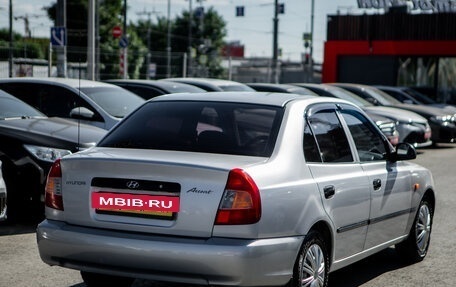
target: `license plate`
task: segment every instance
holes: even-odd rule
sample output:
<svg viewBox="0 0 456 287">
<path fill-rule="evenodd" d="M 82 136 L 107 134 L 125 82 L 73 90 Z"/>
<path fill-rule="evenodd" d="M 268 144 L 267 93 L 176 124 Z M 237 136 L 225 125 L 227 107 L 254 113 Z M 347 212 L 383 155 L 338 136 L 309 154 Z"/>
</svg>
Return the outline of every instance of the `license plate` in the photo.
<svg viewBox="0 0 456 287">
<path fill-rule="evenodd" d="M 179 197 L 175 196 L 148 195 L 140 194 L 112 193 L 110 192 L 92 192 L 92 201 L 91 206 L 99 213 L 111 213 L 109 214 L 117 213 L 133 215 L 140 215 L 156 217 L 173 217 L 173 214 L 179 212 L 180 206 Z"/>
</svg>

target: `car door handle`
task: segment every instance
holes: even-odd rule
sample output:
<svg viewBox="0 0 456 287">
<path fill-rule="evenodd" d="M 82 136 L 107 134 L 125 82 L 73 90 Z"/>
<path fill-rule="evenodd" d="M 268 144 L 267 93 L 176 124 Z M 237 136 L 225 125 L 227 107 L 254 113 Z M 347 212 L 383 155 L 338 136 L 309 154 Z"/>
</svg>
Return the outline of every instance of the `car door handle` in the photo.
<svg viewBox="0 0 456 287">
<path fill-rule="evenodd" d="M 329 185 L 329 186 L 324 187 L 324 190 L 323 188 L 325 198 L 328 199 L 334 196 L 335 192 L 335 187 L 333 185 Z"/>
<path fill-rule="evenodd" d="M 374 180 L 373 181 L 373 186 L 374 190 L 379 190 L 381 187 L 382 186 L 381 181 L 380 179 L 376 179 Z"/>
</svg>

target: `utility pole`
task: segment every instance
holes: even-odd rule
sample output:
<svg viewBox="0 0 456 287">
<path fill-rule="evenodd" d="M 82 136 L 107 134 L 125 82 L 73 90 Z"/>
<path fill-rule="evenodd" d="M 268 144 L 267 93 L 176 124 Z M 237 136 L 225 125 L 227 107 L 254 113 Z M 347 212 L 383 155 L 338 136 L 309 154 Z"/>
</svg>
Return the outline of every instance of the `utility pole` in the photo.
<svg viewBox="0 0 456 287">
<path fill-rule="evenodd" d="M 88 80 L 95 80 L 95 4 L 94 0 L 89 0 L 88 7 L 88 33 L 87 37 L 88 41 L 87 58 L 87 66 Z"/>
<path fill-rule="evenodd" d="M 188 71 L 187 75 L 188 75 L 191 77 L 193 73 L 192 68 L 193 70 L 192 63 L 192 35 L 193 17 L 192 0 L 189 0 L 189 15 L 188 34 Z"/>
<path fill-rule="evenodd" d="M 12 22 L 13 16 L 12 0 L 9 0 L 9 44 L 9 77 L 12 78 L 13 76 L 13 26 Z"/>
<path fill-rule="evenodd" d="M 66 77 L 67 73 L 66 48 L 66 44 L 65 46 L 61 46 L 55 47 L 57 54 L 57 76 L 60 77 Z M 65 27 L 66 30 L 66 0 L 57 0 L 57 9 L 56 26 L 61 27 Z"/>
<path fill-rule="evenodd" d="M 128 78 L 128 50 L 126 46 L 124 49 L 123 47 L 123 59 L 124 63 L 123 72 L 123 78 L 126 79 Z M 126 38 L 124 39 L 128 39 L 127 30 L 127 0 L 124 0 L 124 12 L 123 19 L 124 17 L 123 26 L 123 36 L 121 36 Z"/>
<path fill-rule="evenodd" d="M 167 78 L 170 78 L 171 76 L 171 27 L 170 14 L 171 4 L 170 0 L 168 0 L 167 15 L 167 49 L 166 47 L 167 55 Z"/>
<path fill-rule="evenodd" d="M 278 0 L 275 0 L 274 7 L 273 29 L 273 48 L 272 69 L 272 83 L 278 83 L 278 20 L 279 22 L 278 15 L 278 8 L 279 10 L 278 4 Z"/>
<path fill-rule="evenodd" d="M 310 77 L 310 81 L 313 82 L 313 44 L 314 26 L 314 0 L 312 0 L 311 3 L 311 26 L 310 45 L 309 62 L 310 70 L 309 68 Z"/>
</svg>

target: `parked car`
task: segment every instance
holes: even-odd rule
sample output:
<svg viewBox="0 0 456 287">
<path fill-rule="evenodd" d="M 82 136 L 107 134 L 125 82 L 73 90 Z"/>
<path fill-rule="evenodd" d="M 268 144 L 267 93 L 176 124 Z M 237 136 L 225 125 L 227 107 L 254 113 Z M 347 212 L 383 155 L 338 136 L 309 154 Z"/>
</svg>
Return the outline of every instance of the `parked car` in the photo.
<svg viewBox="0 0 456 287">
<path fill-rule="evenodd" d="M 456 118 L 454 114 L 434 107 L 413 105 L 409 104 L 402 104 L 402 103 L 386 93 L 376 88 L 371 86 L 355 84 L 337 83 L 336 85 L 355 93 L 377 106 L 384 106 L 395 107 L 417 113 L 427 119 L 432 131 L 432 136 L 431 138 L 434 144 L 439 143 L 452 143 L 456 142 Z"/>
<path fill-rule="evenodd" d="M 432 175 L 428 169 L 408 161 L 416 157 L 415 148 L 403 142 L 394 149 L 383 134 L 361 109 L 350 103 L 339 99 L 288 94 L 226 92 L 214 93 L 175 94 L 156 97 L 146 102 L 110 131 L 95 148 L 65 157 L 55 162 L 49 174 L 46 192 L 46 219 L 37 227 L 37 239 L 40 256 L 45 263 L 80 270 L 84 281 L 89 286 L 110 286 L 111 281 L 128 286 L 134 278 L 208 285 L 239 286 L 304 286 L 327 286 L 329 273 L 393 245 L 404 258 L 412 262 L 421 261 L 427 255 L 435 205 L 435 197 Z"/>
<path fill-rule="evenodd" d="M 281 84 L 267 83 L 248 83 L 248 85 L 253 88 L 257 91 L 266 92 L 287 93 L 291 93 L 307 95 L 319 96 L 319 94 L 306 87 L 303 85 Z M 397 145 L 399 141 L 399 134 L 396 127 L 396 123 L 393 121 L 383 117 L 368 113 L 369 116 L 377 125 L 388 138 L 393 145 Z M 332 95 L 329 96 L 333 97 Z"/>
<path fill-rule="evenodd" d="M 423 105 L 443 109 L 449 113 L 456 114 L 456 106 L 443 103 L 439 103 L 425 95 L 409 87 L 399 86 L 373 86 L 393 97 L 397 100 L 405 104 Z"/>
<path fill-rule="evenodd" d="M 144 102 L 144 99 L 130 92 L 115 85 L 93 81 L 63 78 L 7 78 L 5 79 L 0 79 L 0 88 L 34 107 L 50 117 L 58 117 L 71 119 L 96 126 L 107 130 L 111 128 L 130 112 Z"/>
<path fill-rule="evenodd" d="M 2 170 L 2 163 L 0 160 L 0 221 L 4 221 L 6 219 L 7 209 L 7 192 L 5 183 L 3 178 L 1 168 Z"/>
<path fill-rule="evenodd" d="M 391 107 L 382 107 L 376 106 L 355 94 L 341 88 L 332 85 L 320 84 L 312 84 L 302 83 L 297 85 L 304 86 L 314 91 L 322 96 L 333 97 L 347 100 L 363 109 L 371 118 L 375 115 L 389 119 L 395 122 L 399 137 L 398 142 L 406 142 L 411 144 L 415 147 L 424 147 L 432 145 L 431 136 L 431 129 L 426 119 L 415 113 L 408 111 Z M 387 129 L 387 135 L 393 143 L 395 142 L 394 133 L 388 132 L 388 125 L 385 127 L 381 127 L 382 130 Z"/>
<path fill-rule="evenodd" d="M 119 86 L 141 97 L 146 100 L 161 95 L 175 93 L 182 93 L 184 92 L 197 93 L 206 91 L 193 85 L 177 82 L 166 81 L 146 80 L 120 79 L 114 79 L 110 80 L 106 80 L 105 82 Z"/>
<path fill-rule="evenodd" d="M 210 92 L 215 91 L 253 91 L 255 90 L 244 84 L 234 81 L 220 79 L 206 78 L 199 78 L 188 77 L 184 78 L 166 78 L 159 81 L 167 81 L 178 82 L 193 85 L 200 88 Z"/>
<path fill-rule="evenodd" d="M 2 173 L 8 192 L 8 213 L 12 219 L 21 215 L 34 215 L 40 213 L 43 217 L 44 188 L 47 174 L 54 160 L 60 157 L 92 147 L 106 134 L 106 130 L 92 126 L 78 123 L 60 118 L 50 118 L 18 99 L 0 90 L 0 159 L 2 163 Z"/>
<path fill-rule="evenodd" d="M 294 85 L 286 84 L 263 83 L 247 83 L 247 85 L 257 91 L 265 92 L 286 93 L 292 93 L 304 95 L 310 95 L 317 96 L 319 95 L 307 88 Z"/>
</svg>

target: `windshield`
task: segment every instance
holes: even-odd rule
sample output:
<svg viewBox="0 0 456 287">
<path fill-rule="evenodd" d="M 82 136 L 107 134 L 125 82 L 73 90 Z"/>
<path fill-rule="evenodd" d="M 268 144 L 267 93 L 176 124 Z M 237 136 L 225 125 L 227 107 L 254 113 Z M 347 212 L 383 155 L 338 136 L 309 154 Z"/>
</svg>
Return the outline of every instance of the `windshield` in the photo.
<svg viewBox="0 0 456 287">
<path fill-rule="evenodd" d="M 104 147 L 187 151 L 199 152 L 256 156 L 270 156 L 274 147 L 283 112 L 283 108 L 272 106 L 220 102 L 164 101 L 152 102 L 147 103 L 117 125 L 107 137 L 100 142 L 99 146 Z"/>
<path fill-rule="evenodd" d="M 118 118 L 122 118 L 131 112 L 144 102 L 145 100 L 138 96 L 126 90 L 119 87 L 113 86 L 115 87 L 84 87 L 79 89 L 89 97 L 108 113 L 113 116 Z"/>
<path fill-rule="evenodd" d="M 403 103 L 388 94 L 380 90 L 377 89 L 373 90 L 375 89 L 365 88 L 366 92 L 372 97 L 378 101 L 383 105 L 387 105 L 385 106 L 392 105 L 399 105 Z"/>
<path fill-rule="evenodd" d="M 12 96 L 6 95 L 4 93 L 0 93 L 0 119 L 17 118 L 43 117 L 47 117 L 46 116 L 32 107 L 25 103 L 17 99 Z"/>
<path fill-rule="evenodd" d="M 359 96 L 350 92 L 346 91 L 342 89 L 330 89 L 330 91 L 335 97 L 346 100 L 360 107 L 363 107 L 372 106 L 374 105 Z"/>
</svg>

